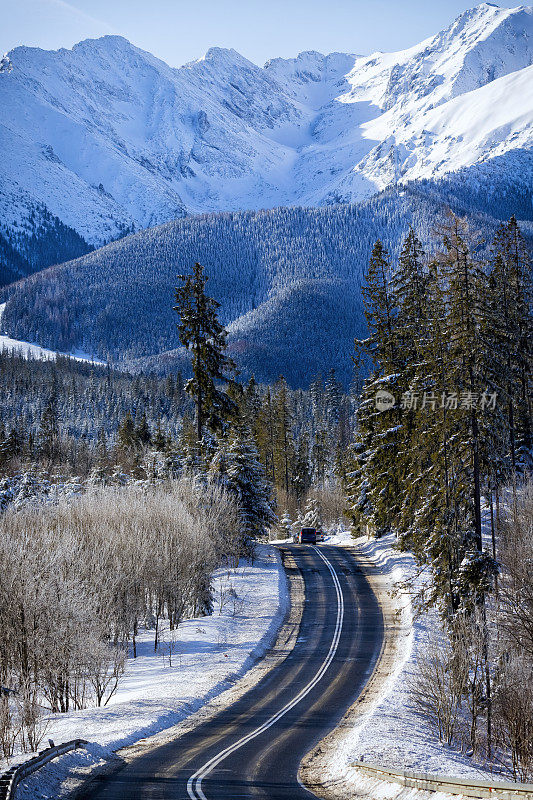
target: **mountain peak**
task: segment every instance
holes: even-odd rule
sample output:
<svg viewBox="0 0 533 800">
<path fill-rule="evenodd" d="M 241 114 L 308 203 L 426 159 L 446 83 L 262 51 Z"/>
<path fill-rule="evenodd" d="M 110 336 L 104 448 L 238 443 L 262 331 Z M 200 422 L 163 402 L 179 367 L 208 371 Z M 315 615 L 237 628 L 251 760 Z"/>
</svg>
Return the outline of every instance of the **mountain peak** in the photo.
<svg viewBox="0 0 533 800">
<path fill-rule="evenodd" d="M 124 36 L 116 34 L 106 34 L 99 37 L 89 37 L 73 45 L 72 49 L 74 50 L 88 46 L 103 45 L 111 44 L 132 47 L 132 43 Z"/>
<path fill-rule="evenodd" d="M 138 49 L 126 38 L 120 35 L 111 34 L 107 34 L 103 36 L 95 38 L 87 38 L 73 45 L 70 52 L 77 53 L 83 53 L 84 51 L 95 52 L 100 52 L 105 51 L 109 52 L 124 51 L 130 51 Z"/>
<path fill-rule="evenodd" d="M 226 48 L 215 46 L 208 49 L 203 57 L 203 60 L 215 60 L 229 57 L 233 58 L 237 57 L 239 59 L 243 57 L 233 48 Z"/>
<path fill-rule="evenodd" d="M 249 65 L 254 64 L 233 48 L 226 48 L 214 46 L 209 48 L 203 57 L 190 63 L 195 64 L 205 62 L 217 65 L 237 65 Z"/>
</svg>

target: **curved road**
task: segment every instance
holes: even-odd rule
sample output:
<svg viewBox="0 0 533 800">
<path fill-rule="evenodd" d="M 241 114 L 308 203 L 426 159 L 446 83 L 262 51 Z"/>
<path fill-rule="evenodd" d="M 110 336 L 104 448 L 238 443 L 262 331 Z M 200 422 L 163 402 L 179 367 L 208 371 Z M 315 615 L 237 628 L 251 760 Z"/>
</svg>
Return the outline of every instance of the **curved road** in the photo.
<svg viewBox="0 0 533 800">
<path fill-rule="evenodd" d="M 98 780 L 81 796 L 93 800 L 239 800 L 243 798 L 261 798 L 265 800 L 310 800 L 314 795 L 299 784 L 297 776 L 301 760 L 338 722 L 363 688 L 380 651 L 383 635 L 383 620 L 376 598 L 351 552 L 343 548 L 324 545 L 319 547 L 294 545 L 283 548 L 291 551 L 305 581 L 305 603 L 296 645 L 284 661 L 272 669 L 263 679 L 232 705 L 177 739 L 138 757 L 110 776 Z"/>
</svg>

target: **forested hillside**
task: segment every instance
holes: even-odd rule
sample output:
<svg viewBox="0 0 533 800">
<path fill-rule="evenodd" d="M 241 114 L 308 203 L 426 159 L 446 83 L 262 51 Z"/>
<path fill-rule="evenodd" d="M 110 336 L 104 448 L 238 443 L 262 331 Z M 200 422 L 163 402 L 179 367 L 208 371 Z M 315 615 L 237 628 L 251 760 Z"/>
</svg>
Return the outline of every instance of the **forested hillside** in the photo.
<svg viewBox="0 0 533 800">
<path fill-rule="evenodd" d="M 29 340 L 64 352 L 79 348 L 116 363 L 162 371 L 188 367 L 183 351 L 179 350 L 172 305 L 176 276 L 200 260 L 209 276 L 209 291 L 221 304 L 221 317 L 229 332 L 229 350 L 246 378 L 253 374 L 260 381 L 269 382 L 283 374 L 292 386 L 307 386 L 312 376 L 334 367 L 346 387 L 352 378 L 351 357 L 354 337 L 365 333 L 360 294 L 361 275 L 375 240 L 381 238 L 393 255 L 411 224 L 426 243 L 444 207 L 442 196 L 454 197 L 457 187 L 450 184 L 438 189 L 433 184 L 386 192 L 364 203 L 315 209 L 281 208 L 267 211 L 214 214 L 181 219 L 122 239 L 72 262 L 49 269 L 10 288 L 2 327 L 16 339 Z M 484 215 L 477 215 L 476 224 L 489 239 L 497 223 Z"/>
<path fill-rule="evenodd" d="M 0 286 L 5 285 L 52 265 L 87 253 L 93 249 L 77 232 L 49 213 L 46 208 L 29 204 L 27 219 L 22 220 L 8 231 L 4 218 L 0 219 Z"/>
</svg>

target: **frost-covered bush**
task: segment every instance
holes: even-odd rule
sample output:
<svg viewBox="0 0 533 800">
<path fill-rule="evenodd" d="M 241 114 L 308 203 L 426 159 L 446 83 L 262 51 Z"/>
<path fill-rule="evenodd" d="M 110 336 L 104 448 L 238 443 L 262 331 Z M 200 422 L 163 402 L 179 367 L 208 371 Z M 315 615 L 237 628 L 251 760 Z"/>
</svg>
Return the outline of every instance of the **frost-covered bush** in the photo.
<svg viewBox="0 0 533 800">
<path fill-rule="evenodd" d="M 105 705 L 116 689 L 123 670 L 127 645 L 134 647 L 138 628 L 152 619 L 154 627 L 154 645 L 157 649 L 161 618 L 168 618 L 172 629 L 184 618 L 211 611 L 211 574 L 224 558 L 233 558 L 239 545 L 237 509 L 225 491 L 205 480 L 200 485 L 192 478 L 167 483 L 131 482 L 124 486 L 89 487 L 82 495 L 77 492 L 78 483 L 68 483 L 53 493 L 53 502 L 11 504 L 0 516 L 0 562 L 3 566 L 0 587 L 0 685 L 25 690 L 27 720 L 38 701 L 56 713 L 91 704 Z M 3 708 L 5 748 L 9 749 L 9 709 Z M 32 733 L 27 724 L 23 731 L 28 748 L 36 740 L 37 718 Z M 31 482 L 25 480 L 19 483 L 27 489 Z M 15 493 L 21 487 L 14 481 Z"/>
<path fill-rule="evenodd" d="M 289 539 L 292 535 L 292 527 L 293 523 L 287 511 L 281 517 L 281 518 L 273 532 L 277 538 L 284 539 Z"/>
</svg>

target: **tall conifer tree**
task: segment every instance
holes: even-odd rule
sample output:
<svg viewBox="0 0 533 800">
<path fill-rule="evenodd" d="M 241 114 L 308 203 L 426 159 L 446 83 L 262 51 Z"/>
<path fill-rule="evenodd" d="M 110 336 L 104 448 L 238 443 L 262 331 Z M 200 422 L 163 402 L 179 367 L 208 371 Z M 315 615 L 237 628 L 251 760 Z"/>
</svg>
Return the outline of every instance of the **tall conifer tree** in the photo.
<svg viewBox="0 0 533 800">
<path fill-rule="evenodd" d="M 225 422 L 235 410 L 235 404 L 217 384 L 228 380 L 226 372 L 235 370 L 235 363 L 225 354 L 227 333 L 219 321 L 217 312 L 220 304 L 205 293 L 206 278 L 202 264 L 196 263 L 192 275 L 178 275 L 181 285 L 175 290 L 176 303 L 174 310 L 179 314 L 178 330 L 180 342 L 191 352 L 192 378 L 186 382 L 185 390 L 194 400 L 196 407 L 196 425 L 198 442 L 201 442 L 205 423 L 213 431 L 222 430 Z"/>
</svg>

